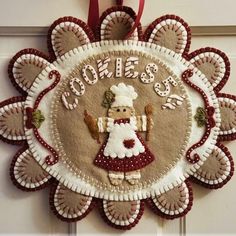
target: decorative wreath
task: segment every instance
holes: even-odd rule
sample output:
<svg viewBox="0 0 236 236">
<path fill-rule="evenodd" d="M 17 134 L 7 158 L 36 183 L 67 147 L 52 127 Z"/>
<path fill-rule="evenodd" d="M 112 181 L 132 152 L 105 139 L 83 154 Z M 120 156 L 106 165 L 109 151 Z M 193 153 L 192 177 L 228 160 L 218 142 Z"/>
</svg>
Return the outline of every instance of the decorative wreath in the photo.
<svg viewBox="0 0 236 236">
<path fill-rule="evenodd" d="M 26 191 L 35 191 L 50 185 L 50 204 L 53 211 L 60 219 L 68 222 L 82 220 L 96 205 L 107 223 L 118 229 L 129 229 L 137 224 L 143 213 L 145 204 L 160 216 L 170 219 L 184 216 L 191 208 L 193 200 L 191 181 L 196 182 L 208 188 L 215 189 L 220 188 L 229 181 L 233 174 L 234 168 L 232 156 L 222 142 L 236 139 L 236 97 L 220 92 L 230 76 L 230 64 L 226 55 L 218 49 L 207 47 L 189 53 L 191 37 L 190 29 L 186 22 L 176 15 L 166 15 L 154 20 L 144 33 L 134 11 L 130 8 L 121 4 L 104 11 L 93 32 L 85 22 L 73 17 L 64 17 L 55 21 L 49 29 L 48 38 L 49 57 L 34 49 L 25 49 L 17 53 L 10 62 L 8 71 L 12 84 L 23 95 L 9 99 L 0 103 L 0 133 L 2 141 L 21 146 L 13 159 L 10 169 L 10 175 L 13 182 L 20 189 Z"/>
</svg>

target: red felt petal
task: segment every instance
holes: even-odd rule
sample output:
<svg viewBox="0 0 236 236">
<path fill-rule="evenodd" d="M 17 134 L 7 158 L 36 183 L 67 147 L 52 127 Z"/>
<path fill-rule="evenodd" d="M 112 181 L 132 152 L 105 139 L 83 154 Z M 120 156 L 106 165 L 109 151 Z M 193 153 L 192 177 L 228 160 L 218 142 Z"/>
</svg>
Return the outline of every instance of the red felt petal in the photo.
<svg viewBox="0 0 236 236">
<path fill-rule="evenodd" d="M 191 209 L 193 202 L 193 198 L 192 187 L 190 183 L 187 180 L 178 186 L 173 189 L 166 192 L 153 198 L 147 199 L 146 201 L 147 203 L 156 214 L 164 218 L 169 219 L 173 219 L 177 218 L 182 217 L 188 213 Z"/>
<path fill-rule="evenodd" d="M 234 171 L 234 164 L 233 159 L 228 149 L 223 144 L 219 143 L 218 142 L 212 153 L 207 159 L 201 167 L 194 173 L 192 178 L 191 179 L 192 181 L 201 185 L 207 188 L 213 189 L 217 189 L 222 187 L 230 180 L 233 175 Z M 215 168 L 213 167 L 216 166 Z"/>
<path fill-rule="evenodd" d="M 197 50 L 193 52 L 188 55 L 188 58 L 190 61 L 192 63 L 204 73 L 214 88 L 214 92 L 219 92 L 223 87 L 226 83 L 229 77 L 230 73 L 230 63 L 228 58 L 225 53 L 219 50 L 214 48 L 206 47 L 207 48 L 202 48 Z"/>
<path fill-rule="evenodd" d="M 146 30 L 144 36 L 144 40 L 153 43 L 163 46 L 183 55 L 184 56 L 186 56 L 189 50 L 191 41 L 191 31 L 187 23 L 181 18 L 177 16 L 173 15 L 166 15 L 157 19 L 150 24 Z"/>
<path fill-rule="evenodd" d="M 136 17 L 136 15 L 132 8 L 131 8 L 124 6 L 115 6 L 113 7 L 108 9 L 104 12 L 100 18 L 100 21 L 99 26 L 97 30 L 96 35 L 97 40 L 119 40 L 126 39 L 126 37 L 131 29 L 133 24 L 134 24 Z M 142 28 L 140 23 L 137 28 L 134 32 L 128 39 L 137 40 L 142 40 Z"/>
<path fill-rule="evenodd" d="M 56 59 L 57 56 L 61 56 L 70 50 L 76 47 L 81 46 L 87 43 L 95 41 L 94 40 L 94 36 L 92 31 L 86 23 L 85 23 L 79 19 L 69 16 L 68 17 L 64 17 L 60 18 L 53 23 L 49 29 L 48 34 L 48 47 L 50 54 L 52 58 Z"/>
<path fill-rule="evenodd" d="M 50 196 L 50 204 L 51 208 L 54 213 L 60 220 L 68 222 L 75 222 L 82 219 L 92 210 L 95 205 L 95 200 L 91 197 L 87 196 L 74 192 L 67 188 L 63 185 L 57 182 L 55 182 L 52 187 L 51 189 Z"/>
<path fill-rule="evenodd" d="M 27 96 L 27 92 L 30 87 L 34 81 L 34 80 L 38 74 L 39 73 L 36 73 L 41 71 L 48 65 L 51 60 L 48 56 L 41 52 L 35 49 L 30 48 L 19 51 L 13 58 L 12 58 L 9 64 L 8 69 L 9 78 L 14 86 L 19 92 L 25 96 Z"/>
<path fill-rule="evenodd" d="M 23 127 L 23 109 L 25 98 L 23 97 L 13 97 L 11 98 L 6 100 L 0 103 L 0 130 L 1 134 L 0 135 L 0 139 L 5 142 L 8 143 L 16 145 L 21 145 L 25 143 L 25 139 Z M 20 126 L 17 125 L 16 121 L 18 121 L 18 119 L 21 119 Z"/>
<path fill-rule="evenodd" d="M 28 149 L 28 145 L 24 145 L 16 154 L 13 159 L 11 164 L 10 171 L 11 180 L 16 187 L 24 191 L 34 191 L 39 190 L 44 188 L 49 184 L 51 183 L 51 176 L 44 171 L 41 167 L 34 159 L 34 158 L 31 153 Z"/>
<path fill-rule="evenodd" d="M 112 201 L 103 200 L 100 204 L 100 212 L 105 222 L 114 228 L 124 230 L 129 230 L 137 224 L 142 216 L 144 211 L 144 201 L 142 200 L 133 201 L 129 202 Z"/>
<path fill-rule="evenodd" d="M 221 141 L 228 141 L 235 140 L 236 138 L 236 96 L 228 94 L 222 93 L 220 93 L 217 95 L 220 107 L 221 115 L 221 120 L 220 135 L 218 136 L 218 140 Z M 230 112 L 229 115 L 228 113 L 227 115 L 227 111 Z M 223 111 L 226 109 L 228 110 Z"/>
</svg>

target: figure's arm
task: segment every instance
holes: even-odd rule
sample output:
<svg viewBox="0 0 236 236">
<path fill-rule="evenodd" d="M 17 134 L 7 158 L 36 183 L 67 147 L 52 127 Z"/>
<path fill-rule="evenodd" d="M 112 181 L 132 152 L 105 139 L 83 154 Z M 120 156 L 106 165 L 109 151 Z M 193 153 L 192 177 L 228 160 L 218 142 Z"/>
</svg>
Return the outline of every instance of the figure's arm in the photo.
<svg viewBox="0 0 236 236">
<path fill-rule="evenodd" d="M 106 117 L 98 117 L 100 118 L 96 119 L 97 127 L 98 125 L 98 130 L 100 133 L 107 132 L 107 128 L 108 118 Z"/>
<path fill-rule="evenodd" d="M 144 115 L 140 116 L 136 116 L 136 121 L 137 131 L 145 132 L 147 128 L 147 117 Z"/>
<path fill-rule="evenodd" d="M 144 115 L 140 116 L 136 116 L 136 120 L 137 122 L 136 127 L 137 125 L 137 131 L 146 132 L 147 130 L 151 130 L 153 127 L 154 123 L 152 118 L 150 117 L 145 116 L 147 115 Z"/>
<path fill-rule="evenodd" d="M 97 140 L 98 144 L 99 142 L 100 144 L 99 133 L 106 132 L 107 132 L 107 117 L 95 118 L 91 115 L 85 110 L 84 113 L 84 121 L 86 124 L 93 139 Z"/>
</svg>

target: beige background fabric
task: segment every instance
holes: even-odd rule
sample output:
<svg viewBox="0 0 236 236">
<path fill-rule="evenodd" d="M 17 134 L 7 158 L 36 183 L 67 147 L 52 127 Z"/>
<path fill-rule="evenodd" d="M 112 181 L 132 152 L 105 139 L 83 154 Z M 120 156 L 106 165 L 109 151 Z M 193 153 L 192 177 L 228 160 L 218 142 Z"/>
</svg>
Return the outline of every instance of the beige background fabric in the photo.
<svg viewBox="0 0 236 236">
<path fill-rule="evenodd" d="M 96 59 L 100 58 L 104 58 L 108 55 L 101 55 L 96 58 L 91 58 L 77 67 L 65 81 L 59 90 L 58 95 L 55 102 L 56 106 L 52 108 L 54 111 L 54 126 L 52 130 L 53 134 L 58 133 L 58 137 L 55 137 L 54 140 L 60 139 L 61 142 L 56 143 L 67 162 L 76 172 L 88 179 L 93 184 L 112 189 L 116 188 L 121 191 L 128 190 L 132 187 L 124 181 L 121 187 L 115 187 L 111 185 L 107 176 L 107 171 L 95 166 L 93 162 L 101 146 L 96 141 L 92 139 L 84 121 L 84 109 L 95 118 L 107 116 L 107 109 L 102 106 L 103 96 L 104 92 L 109 89 L 112 85 L 122 82 L 133 86 L 138 94 L 138 98 L 134 102 L 134 107 L 136 111 L 136 115 L 140 115 L 144 114 L 144 107 L 150 102 L 154 107 L 154 114 L 153 119 L 154 123 L 154 127 L 151 133 L 151 140 L 146 143 L 149 148 L 156 158 L 151 164 L 141 170 L 142 177 L 138 187 L 142 187 L 153 182 L 164 175 L 174 166 L 176 161 L 180 158 L 179 154 L 183 151 L 187 131 L 189 131 L 188 105 L 186 99 L 182 105 L 173 110 L 168 109 L 164 110 L 160 107 L 166 102 L 166 97 L 161 97 L 154 92 L 153 84 L 143 84 L 139 79 L 113 78 L 100 80 L 94 85 L 86 85 L 86 91 L 84 95 L 79 98 L 79 106 L 74 110 L 67 110 L 61 101 L 60 97 L 63 91 L 70 91 L 68 83 L 71 78 L 75 77 L 82 78 L 81 73 L 81 67 L 85 64 L 89 64 L 96 68 Z M 146 55 L 140 55 L 139 60 L 139 65 L 134 69 L 139 72 L 143 72 L 146 65 L 150 62 L 154 62 L 158 65 L 159 69 L 154 82 L 161 82 L 172 74 L 165 66 L 156 60 L 152 59 Z M 134 51 L 129 55 L 117 52 L 110 55 L 111 61 L 109 67 L 109 71 L 114 71 L 114 59 L 119 56 L 125 61 L 131 55 L 138 55 Z M 171 94 L 183 95 L 185 92 L 181 86 L 174 87 L 171 85 Z M 107 139 L 107 134 L 103 134 L 103 140 Z M 76 97 L 71 97 L 70 102 Z"/>
<path fill-rule="evenodd" d="M 221 130 L 226 131 L 233 129 L 236 125 L 236 118 L 235 109 L 228 104 L 224 102 L 221 102 L 220 105 L 221 119 L 222 121 L 221 126 Z"/>
</svg>

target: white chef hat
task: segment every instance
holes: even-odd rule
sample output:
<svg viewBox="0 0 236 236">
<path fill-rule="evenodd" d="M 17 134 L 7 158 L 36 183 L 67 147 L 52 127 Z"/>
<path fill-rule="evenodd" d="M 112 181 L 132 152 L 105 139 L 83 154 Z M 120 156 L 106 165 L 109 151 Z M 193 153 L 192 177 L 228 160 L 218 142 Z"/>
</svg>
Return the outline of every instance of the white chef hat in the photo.
<svg viewBox="0 0 236 236">
<path fill-rule="evenodd" d="M 119 83 L 116 87 L 116 85 L 111 86 L 111 88 L 110 89 L 115 96 L 114 101 L 111 105 L 111 107 L 125 106 L 129 107 L 133 107 L 133 100 L 137 98 L 138 94 L 135 92 L 134 87 L 130 85 L 126 85 L 123 83 Z"/>
</svg>

